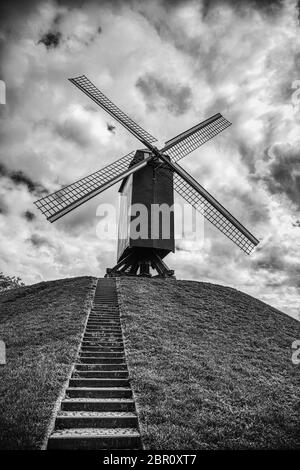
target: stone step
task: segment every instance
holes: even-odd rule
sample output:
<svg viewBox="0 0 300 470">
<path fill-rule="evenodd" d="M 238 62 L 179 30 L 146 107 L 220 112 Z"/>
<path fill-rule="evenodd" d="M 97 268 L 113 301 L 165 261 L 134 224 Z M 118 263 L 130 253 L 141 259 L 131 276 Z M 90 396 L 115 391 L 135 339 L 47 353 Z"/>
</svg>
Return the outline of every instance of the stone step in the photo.
<svg viewBox="0 0 300 470">
<path fill-rule="evenodd" d="M 105 371 L 126 370 L 127 372 L 127 365 L 125 362 L 120 364 L 114 364 L 106 363 L 104 364 L 100 362 L 96 363 L 80 363 L 76 362 L 75 366 L 77 370 L 90 370 Z"/>
<path fill-rule="evenodd" d="M 119 333 L 119 335 L 122 331 L 121 326 L 115 325 L 108 325 L 92 324 L 88 324 L 87 323 L 85 332 L 94 332 L 94 331 L 106 333 L 108 332 Z"/>
<path fill-rule="evenodd" d="M 85 358 L 96 357 L 94 358 L 101 359 L 125 359 L 125 355 L 123 351 L 115 353 L 109 352 L 98 352 L 94 350 L 92 351 L 79 351 L 79 357 L 80 359 L 84 357 Z"/>
<path fill-rule="evenodd" d="M 111 313 L 104 315 L 105 314 L 95 313 L 94 315 L 92 312 L 88 318 L 94 321 L 120 321 L 120 315 Z"/>
<path fill-rule="evenodd" d="M 122 328 L 120 324 L 116 324 L 110 323 L 111 324 L 105 323 L 107 324 L 99 323 L 92 323 L 88 322 L 86 325 L 86 328 L 91 328 L 106 329 L 104 330 L 111 329 L 119 329 L 117 330 L 121 331 L 121 327 Z"/>
<path fill-rule="evenodd" d="M 105 358 L 92 356 L 88 357 L 81 357 L 81 355 L 78 359 L 79 362 L 83 364 L 105 364 L 109 365 L 124 364 L 125 362 L 125 358 Z"/>
<path fill-rule="evenodd" d="M 90 357 L 94 357 L 107 359 L 110 358 L 123 359 L 125 358 L 124 354 L 125 353 L 121 351 L 115 352 L 102 352 L 97 350 L 93 350 L 91 351 L 80 351 L 80 358 L 85 357 L 83 358 Z"/>
<path fill-rule="evenodd" d="M 120 319 L 120 317 L 116 318 L 107 317 L 103 318 L 99 317 L 92 317 L 88 319 L 88 322 L 95 322 L 101 324 L 109 323 L 110 324 L 115 323 L 119 325 L 121 324 Z"/>
<path fill-rule="evenodd" d="M 92 330 L 89 329 L 84 332 L 84 336 L 87 338 L 93 338 L 110 337 L 115 338 L 121 340 L 123 339 L 121 330 L 117 331 L 103 331 L 102 329 Z"/>
<path fill-rule="evenodd" d="M 87 333 L 89 334 L 85 334 L 83 338 L 84 342 L 89 341 L 100 341 L 104 343 L 110 343 L 119 342 L 123 342 L 123 340 L 122 335 L 118 335 L 114 334 L 115 335 L 110 334 L 92 333 Z"/>
<path fill-rule="evenodd" d="M 120 321 L 114 320 L 97 320 L 91 319 L 93 320 L 88 320 L 86 327 L 87 326 L 95 326 L 112 327 L 110 326 L 117 327 L 121 327 L 121 325 Z"/>
<path fill-rule="evenodd" d="M 90 340 L 88 341 L 82 341 L 82 347 L 90 347 L 88 346 L 97 347 L 101 347 L 110 349 L 113 348 L 124 348 L 123 341 L 113 341 L 107 342 L 109 341 L 94 340 Z"/>
<path fill-rule="evenodd" d="M 48 441 L 48 449 L 52 450 L 56 449 L 85 450 L 114 449 L 136 449 L 141 448 L 140 435 L 136 428 L 98 428 L 69 428 L 71 429 L 55 430 Z"/>
<path fill-rule="evenodd" d="M 84 352 L 93 352 L 110 353 L 123 353 L 124 355 L 124 347 L 110 347 L 98 345 L 84 345 L 82 346 L 81 347 L 81 351 Z"/>
<path fill-rule="evenodd" d="M 91 312 L 102 312 L 106 314 L 109 314 L 110 312 L 119 313 L 119 309 L 117 303 L 115 302 L 97 302 L 99 303 L 94 303 L 93 308 L 92 306 Z"/>
<path fill-rule="evenodd" d="M 104 324 L 114 324 L 121 325 L 120 318 L 116 319 L 118 318 L 92 318 L 87 321 L 91 323 Z"/>
<path fill-rule="evenodd" d="M 117 313 L 119 313 L 119 307 L 117 302 L 96 302 L 98 303 L 93 303 L 91 310 L 91 312 L 99 312 L 104 314 L 108 314 L 112 312 Z"/>
<path fill-rule="evenodd" d="M 90 311 L 90 315 L 94 315 L 106 317 L 104 316 L 115 316 L 120 318 L 120 312 L 118 306 L 113 306 L 109 307 L 104 305 L 102 306 L 96 307 L 94 306 Z"/>
<path fill-rule="evenodd" d="M 122 342 L 122 336 L 120 335 L 102 334 L 89 333 L 86 335 L 84 335 L 84 342 L 91 341 L 95 341 L 95 340 L 104 342 L 108 343 L 119 342 L 117 341 Z"/>
<path fill-rule="evenodd" d="M 99 332 L 101 331 L 93 332 L 89 331 L 84 333 L 84 337 L 87 338 L 96 338 L 107 337 L 111 337 L 113 340 L 114 338 L 122 340 L 122 335 L 121 333 L 113 332 Z"/>
<path fill-rule="evenodd" d="M 112 344 L 114 345 L 118 343 L 122 345 L 123 347 L 123 341 L 122 343 L 121 338 L 107 337 L 96 337 L 96 338 L 88 336 L 84 341 L 84 346 L 86 345 L 85 343 L 88 343 L 97 341 L 98 343 L 98 345 L 103 346 L 101 345 L 109 346 Z"/>
<path fill-rule="evenodd" d="M 132 398 L 132 393 L 131 388 L 125 387 L 89 387 L 91 386 L 85 387 L 79 387 L 69 387 L 66 391 L 66 398 Z"/>
<path fill-rule="evenodd" d="M 112 315 L 116 315 L 120 316 L 120 313 L 118 305 L 114 304 L 115 305 L 111 304 L 110 305 L 103 303 L 105 304 L 98 304 L 93 306 L 90 311 L 90 314 L 107 315 L 107 316 Z"/>
<path fill-rule="evenodd" d="M 111 331 L 113 330 L 104 331 L 101 329 L 94 329 L 92 330 L 90 329 L 85 331 L 84 336 L 88 335 L 87 336 L 87 338 L 90 338 L 90 335 L 96 334 L 104 336 L 107 336 L 118 337 L 118 339 L 122 339 L 122 336 L 121 331 Z M 98 338 L 97 336 L 96 338 Z"/>
<path fill-rule="evenodd" d="M 110 333 L 115 334 L 121 334 L 122 332 L 121 328 L 119 327 L 115 327 L 107 326 L 109 327 L 97 326 L 89 326 L 87 325 L 86 327 L 85 334 L 88 333 L 98 332 L 101 333 L 106 334 Z"/>
<path fill-rule="evenodd" d="M 91 310 L 89 317 L 89 318 L 93 318 L 93 317 L 97 318 L 106 319 L 120 319 L 120 312 L 119 314 L 118 310 L 112 311 L 107 311 L 105 308 L 105 312 L 102 310 Z"/>
<path fill-rule="evenodd" d="M 113 411 L 115 412 L 124 411 L 129 412 L 127 411 L 133 412 L 135 407 L 133 399 L 116 399 L 110 398 L 104 399 L 73 398 L 75 399 L 69 398 L 71 399 L 64 399 L 61 404 L 61 411 L 102 411 L 109 412 Z"/>
<path fill-rule="evenodd" d="M 118 306 L 118 305 L 99 304 L 93 306 L 90 311 L 90 314 L 96 314 L 105 316 L 105 315 L 109 316 L 110 315 L 116 315 L 120 316 L 120 312 Z"/>
<path fill-rule="evenodd" d="M 86 345 L 88 346 L 83 345 L 82 347 L 81 345 L 81 351 L 91 352 L 93 351 L 97 352 L 110 353 L 124 353 L 124 347 L 108 347 L 96 345 Z"/>
<path fill-rule="evenodd" d="M 88 318 L 88 320 L 99 322 L 106 322 L 104 321 L 111 322 L 119 322 L 120 324 L 120 315 L 114 316 L 108 315 L 110 316 L 93 315 L 91 314 Z"/>
<path fill-rule="evenodd" d="M 104 351 L 104 352 L 97 350 L 94 348 L 90 351 L 79 351 L 80 357 L 102 357 L 106 359 L 109 358 L 124 358 L 124 351 L 120 351 L 114 352 L 111 351 L 107 352 Z"/>
<path fill-rule="evenodd" d="M 57 429 L 68 428 L 85 428 L 83 427 L 92 428 L 109 428 L 138 427 L 138 422 L 136 414 L 131 412 L 82 412 L 78 411 L 72 412 L 68 411 L 66 412 L 60 411 L 56 419 L 55 425 Z"/>
<path fill-rule="evenodd" d="M 86 328 L 95 328 L 108 330 L 109 329 L 116 329 L 120 331 L 121 329 L 121 325 L 119 324 L 111 324 L 93 323 L 87 323 Z"/>
<path fill-rule="evenodd" d="M 106 303 L 111 303 L 113 302 L 117 304 L 117 296 L 115 295 L 109 295 L 105 296 L 103 295 L 99 296 L 98 297 L 97 292 L 94 297 L 93 302 L 94 304 L 99 303 L 108 302 Z"/>
<path fill-rule="evenodd" d="M 83 377 L 90 378 L 122 378 L 127 379 L 129 378 L 128 371 L 117 371 L 119 370 L 111 371 L 87 370 L 79 370 L 75 369 L 74 372 L 74 378 L 76 372 L 76 377 L 80 377 L 85 378 Z"/>
<path fill-rule="evenodd" d="M 119 310 L 118 305 L 113 305 L 101 304 L 97 304 L 99 305 L 94 305 L 91 309 L 90 313 L 92 314 L 95 313 L 105 315 L 115 314 L 116 315 L 120 315 L 120 311 Z"/>
<path fill-rule="evenodd" d="M 91 313 L 96 313 L 100 314 L 107 315 L 113 314 L 118 315 L 120 314 L 118 306 L 110 304 L 111 305 L 106 304 L 102 303 L 104 304 L 98 304 L 93 306 L 90 312 Z"/>
<path fill-rule="evenodd" d="M 113 310 L 107 310 L 106 307 L 104 312 L 104 309 L 92 310 L 91 309 L 89 317 L 104 318 L 116 318 L 116 319 L 120 318 L 120 313 L 118 309 L 117 308 Z"/>
<path fill-rule="evenodd" d="M 107 378 L 109 379 L 87 378 L 71 378 L 69 381 L 69 386 L 72 387 L 99 387 L 97 388 L 104 387 L 104 388 L 111 387 L 128 387 L 129 385 L 129 380 L 127 379 L 115 379 Z"/>
</svg>

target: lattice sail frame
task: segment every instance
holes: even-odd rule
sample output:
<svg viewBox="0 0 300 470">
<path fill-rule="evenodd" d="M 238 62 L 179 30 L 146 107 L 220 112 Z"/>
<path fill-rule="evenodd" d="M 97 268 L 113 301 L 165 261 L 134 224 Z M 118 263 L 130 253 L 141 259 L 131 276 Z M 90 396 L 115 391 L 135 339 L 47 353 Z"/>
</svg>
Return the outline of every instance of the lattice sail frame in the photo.
<svg viewBox="0 0 300 470">
<path fill-rule="evenodd" d="M 215 207 L 180 176 L 174 173 L 174 190 L 205 217 L 210 222 L 225 235 L 230 239 L 242 250 L 249 255 L 252 252 L 259 242 L 258 240 L 252 241 L 247 237 L 228 219 L 215 208 Z"/>
<path fill-rule="evenodd" d="M 47 218 L 51 223 L 55 220 L 71 210 L 81 204 L 82 199 L 85 198 L 85 201 L 97 195 L 94 192 L 98 190 L 101 186 L 128 169 L 128 168 L 136 151 L 133 151 L 116 161 L 86 177 L 83 178 L 61 189 L 36 201 L 35 204 L 38 208 Z M 78 204 L 75 207 L 74 204 Z"/>
<path fill-rule="evenodd" d="M 75 77 L 68 80 L 81 90 L 115 119 L 120 122 L 123 126 L 144 144 L 150 143 L 151 144 L 158 140 L 150 134 L 136 123 L 119 108 L 102 93 L 85 75 L 81 75 L 83 76 Z"/>
<path fill-rule="evenodd" d="M 174 163 L 178 161 L 201 146 L 231 125 L 231 123 L 227 120 L 219 113 L 218 113 L 175 137 L 167 142 L 164 148 L 160 150 L 163 153 L 167 153 L 171 158 Z"/>
</svg>

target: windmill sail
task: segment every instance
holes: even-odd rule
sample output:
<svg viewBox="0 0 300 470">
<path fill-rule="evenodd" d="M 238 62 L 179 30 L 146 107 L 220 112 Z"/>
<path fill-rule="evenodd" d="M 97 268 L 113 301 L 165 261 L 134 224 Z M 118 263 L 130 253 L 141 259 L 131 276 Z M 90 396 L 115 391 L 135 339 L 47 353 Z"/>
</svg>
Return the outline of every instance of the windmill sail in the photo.
<svg viewBox="0 0 300 470">
<path fill-rule="evenodd" d="M 165 147 L 159 151 L 165 153 L 166 153 L 171 157 L 173 162 L 176 162 L 196 149 L 231 125 L 232 124 L 219 113 L 200 123 L 166 142 Z"/>
<path fill-rule="evenodd" d="M 122 179 L 145 166 L 150 159 L 150 157 L 129 168 L 131 162 L 135 152 L 133 151 L 120 159 L 90 175 L 84 178 L 36 201 L 35 204 L 51 223 L 82 204 L 105 190 Z"/>
<path fill-rule="evenodd" d="M 81 90 L 115 119 L 119 122 L 130 132 L 139 140 L 145 145 L 150 144 L 158 140 L 150 134 L 141 127 L 122 111 L 101 92 L 85 75 L 81 75 L 83 76 L 75 77 L 68 80 Z"/>
<path fill-rule="evenodd" d="M 162 160 L 174 170 L 174 188 L 178 194 L 179 194 L 195 208 L 201 212 L 207 220 L 208 220 L 224 234 L 229 238 L 246 253 L 250 254 L 255 247 L 260 242 L 251 233 L 204 188 L 182 168 L 179 164 L 171 162 L 163 155 L 161 155 Z"/>
<path fill-rule="evenodd" d="M 184 180 L 178 175 L 174 175 L 174 190 L 180 195 L 197 210 L 209 221 L 225 235 L 230 239 L 242 250 L 249 255 L 259 242 L 251 233 L 251 238 L 243 232 L 229 219 L 224 215 L 201 194 L 193 188 Z"/>
</svg>

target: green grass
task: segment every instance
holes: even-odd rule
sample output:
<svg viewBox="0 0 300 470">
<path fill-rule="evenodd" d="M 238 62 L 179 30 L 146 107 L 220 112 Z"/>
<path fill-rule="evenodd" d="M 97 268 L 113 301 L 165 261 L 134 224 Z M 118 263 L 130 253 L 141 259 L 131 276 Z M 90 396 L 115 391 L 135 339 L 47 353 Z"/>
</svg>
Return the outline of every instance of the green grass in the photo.
<svg viewBox="0 0 300 470">
<path fill-rule="evenodd" d="M 233 289 L 205 283 L 181 281 L 118 279 L 118 291 L 122 314 L 129 365 L 138 408 L 143 439 L 146 449 L 268 449 L 300 448 L 300 367 L 291 363 L 291 344 L 296 339 L 300 339 L 300 323 L 275 309 L 247 295 Z"/>
<path fill-rule="evenodd" d="M 0 339 L 5 341 L 7 349 L 7 365 L 0 365 L 0 449 L 37 449 L 41 448 L 51 417 L 55 403 L 69 374 L 71 365 L 74 361 L 86 318 L 90 289 L 93 283 L 93 277 L 83 277 L 40 283 L 32 286 L 16 289 L 0 294 Z"/>
</svg>

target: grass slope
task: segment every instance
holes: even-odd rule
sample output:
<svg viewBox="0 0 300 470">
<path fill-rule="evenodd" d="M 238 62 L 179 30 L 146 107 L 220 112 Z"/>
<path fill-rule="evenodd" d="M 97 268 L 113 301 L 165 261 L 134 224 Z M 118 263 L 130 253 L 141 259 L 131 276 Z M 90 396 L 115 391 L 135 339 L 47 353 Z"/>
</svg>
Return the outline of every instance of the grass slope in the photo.
<svg viewBox="0 0 300 470">
<path fill-rule="evenodd" d="M 93 278 L 86 277 L 38 283 L 32 286 L 16 289 L 0 294 L 0 339 L 5 341 L 7 349 L 7 365 L 0 365 L 0 449 L 39 449 L 42 445 L 55 403 L 61 391 L 75 357 L 83 329 L 87 311 L 89 289 L 93 283 Z"/>
<path fill-rule="evenodd" d="M 291 342 L 300 338 L 300 323 L 275 309 L 247 295 L 233 289 L 211 284 L 185 281 L 138 280 L 132 279 L 118 279 L 118 291 L 128 357 L 141 424 L 141 430 L 146 448 L 159 449 L 203 449 L 300 448 L 299 383 L 300 366 L 293 365 L 291 361 Z"/>
</svg>

